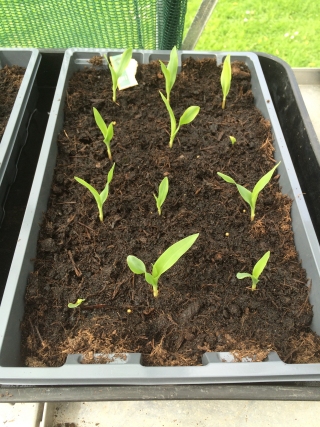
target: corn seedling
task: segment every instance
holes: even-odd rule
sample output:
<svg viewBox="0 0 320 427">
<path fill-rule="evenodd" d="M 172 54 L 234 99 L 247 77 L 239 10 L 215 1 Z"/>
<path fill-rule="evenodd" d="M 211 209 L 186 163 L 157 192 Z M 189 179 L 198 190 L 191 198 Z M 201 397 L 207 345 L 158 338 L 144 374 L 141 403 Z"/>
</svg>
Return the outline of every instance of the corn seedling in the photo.
<svg viewBox="0 0 320 427">
<path fill-rule="evenodd" d="M 200 233 L 189 236 L 177 242 L 168 248 L 158 259 L 153 266 L 151 274 L 146 271 L 145 264 L 138 258 L 130 254 L 127 258 L 127 263 L 131 271 L 135 274 L 144 274 L 146 282 L 153 287 L 153 293 L 154 297 L 158 297 L 158 281 L 161 275 L 174 265 L 190 248 L 194 243 L 198 237 Z"/>
<path fill-rule="evenodd" d="M 163 204 L 166 199 L 168 192 L 169 186 L 169 182 L 167 177 L 165 177 L 161 182 L 159 186 L 158 193 L 158 198 L 154 193 L 154 197 L 156 201 L 156 205 L 158 210 L 159 215 L 161 215 L 161 208 Z"/>
<path fill-rule="evenodd" d="M 104 143 L 106 144 L 108 156 L 110 160 L 111 161 L 112 161 L 112 157 L 110 144 L 113 137 L 114 132 L 113 129 L 113 123 L 111 122 L 108 127 L 99 112 L 94 106 L 93 108 L 94 117 L 96 122 L 96 123 L 104 137 Z"/>
<path fill-rule="evenodd" d="M 256 289 L 256 286 L 259 281 L 259 277 L 263 271 L 269 259 L 270 255 L 270 251 L 269 251 L 265 253 L 255 265 L 252 271 L 252 274 L 248 273 L 237 273 L 236 277 L 239 279 L 250 278 L 252 279 L 252 285 L 251 289 L 254 290 Z"/>
<path fill-rule="evenodd" d="M 100 221 L 103 222 L 103 205 L 107 199 L 108 198 L 109 190 L 109 185 L 111 182 L 113 178 L 113 174 L 115 165 L 115 163 L 114 163 L 107 176 L 107 181 L 104 190 L 99 194 L 97 190 L 88 183 L 82 179 L 77 177 L 74 177 L 74 179 L 88 189 L 94 197 L 98 206 L 99 216 Z"/>
<path fill-rule="evenodd" d="M 256 184 L 251 192 L 244 187 L 238 184 L 230 177 L 222 173 L 218 172 L 217 174 L 227 182 L 230 183 L 235 184 L 241 196 L 244 200 L 246 202 L 250 205 L 251 209 L 251 222 L 255 216 L 255 212 L 256 202 L 259 194 L 262 190 L 269 182 L 275 170 L 281 162 L 279 162 L 276 166 L 261 178 Z"/>
<path fill-rule="evenodd" d="M 82 304 L 83 301 L 84 303 L 85 299 L 77 299 L 76 303 L 68 303 L 68 308 L 76 308 Z"/>
<path fill-rule="evenodd" d="M 232 136 L 229 136 L 232 146 L 236 143 L 236 138 Z"/>
<path fill-rule="evenodd" d="M 166 93 L 167 97 L 166 98 L 169 103 L 170 103 L 170 93 L 173 86 L 175 82 L 178 68 L 178 56 L 176 47 L 174 46 L 172 50 L 171 50 L 169 63 L 168 64 L 166 68 L 165 64 L 161 61 L 159 60 L 162 72 L 165 78 Z"/>
<path fill-rule="evenodd" d="M 231 70 L 230 55 L 227 55 L 224 61 L 221 76 L 221 85 L 223 94 L 222 109 L 226 108 L 225 107 L 226 102 L 226 98 L 229 92 L 230 88 L 232 75 Z"/>
<path fill-rule="evenodd" d="M 106 55 L 104 55 L 109 67 L 111 73 L 112 79 L 113 98 L 113 102 L 116 102 L 116 91 L 119 77 L 121 77 L 121 76 L 128 66 L 130 61 L 132 57 L 132 48 L 128 48 L 130 49 L 126 49 L 123 53 L 120 61 L 119 66 L 114 68 L 109 61 Z"/>
<path fill-rule="evenodd" d="M 161 92 L 159 92 L 161 96 L 163 101 L 165 104 L 169 114 L 171 123 L 171 132 L 170 136 L 169 147 L 172 148 L 174 139 L 178 132 L 181 126 L 184 125 L 188 124 L 193 121 L 198 114 L 200 110 L 200 107 L 196 106 L 191 106 L 185 110 L 181 117 L 180 116 L 179 124 L 178 126 L 172 109 L 169 102 Z"/>
</svg>

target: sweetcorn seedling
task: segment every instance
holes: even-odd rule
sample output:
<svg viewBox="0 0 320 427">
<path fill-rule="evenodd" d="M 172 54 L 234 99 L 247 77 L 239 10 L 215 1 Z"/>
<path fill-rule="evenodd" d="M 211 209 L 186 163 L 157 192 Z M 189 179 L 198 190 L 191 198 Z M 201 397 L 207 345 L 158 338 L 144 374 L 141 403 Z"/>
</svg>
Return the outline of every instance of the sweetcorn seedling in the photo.
<svg viewBox="0 0 320 427">
<path fill-rule="evenodd" d="M 185 110 L 181 117 L 180 118 L 178 126 L 172 109 L 169 102 L 161 92 L 159 91 L 163 101 L 165 104 L 169 114 L 171 123 L 171 132 L 170 136 L 169 147 L 172 148 L 174 139 L 178 132 L 181 126 L 184 125 L 191 123 L 195 118 L 198 114 L 200 110 L 200 107 L 196 106 L 191 106 Z"/>
<path fill-rule="evenodd" d="M 262 190 L 269 182 L 275 170 L 280 163 L 280 161 L 275 167 L 264 175 L 256 184 L 251 192 L 244 187 L 238 184 L 230 177 L 222 173 L 218 172 L 217 174 L 227 182 L 230 183 L 235 184 L 241 196 L 244 200 L 246 202 L 250 205 L 251 211 L 251 221 L 254 220 L 255 214 L 255 210 L 257 199 L 259 194 Z"/>
<path fill-rule="evenodd" d="M 229 92 L 231 84 L 231 80 L 232 76 L 231 70 L 230 55 L 227 55 L 224 61 L 221 76 L 221 85 L 223 94 L 222 109 L 224 109 L 226 104 L 226 98 Z"/>
<path fill-rule="evenodd" d="M 113 98 L 113 102 L 116 102 L 116 91 L 119 77 L 121 76 L 126 69 L 132 57 L 132 48 L 127 48 L 123 53 L 118 67 L 117 68 L 113 68 L 107 57 L 107 55 L 104 55 L 109 67 L 111 74 L 112 80 Z"/>
<path fill-rule="evenodd" d="M 68 303 L 68 308 L 76 308 L 82 304 L 83 301 L 84 303 L 85 299 L 77 299 L 76 303 Z"/>
<path fill-rule="evenodd" d="M 113 128 L 113 124 L 112 122 L 107 126 L 101 115 L 98 110 L 94 107 L 93 108 L 94 117 L 96 122 L 96 123 L 104 137 L 104 143 L 106 144 L 108 156 L 110 160 L 111 161 L 112 161 L 112 157 L 110 144 L 113 137 L 114 132 Z"/>
<path fill-rule="evenodd" d="M 107 176 L 107 181 L 104 190 L 99 194 L 97 190 L 84 180 L 80 178 L 76 177 L 74 177 L 74 179 L 88 189 L 94 197 L 98 206 L 99 216 L 100 221 L 103 222 L 103 205 L 107 199 L 108 198 L 109 190 L 109 185 L 111 182 L 113 178 L 115 163 L 114 163 Z"/>
<path fill-rule="evenodd" d="M 169 185 L 169 181 L 167 177 L 165 177 L 161 182 L 159 186 L 158 192 L 158 196 L 157 197 L 154 193 L 154 197 L 156 201 L 156 205 L 158 210 L 159 215 L 161 215 L 161 209 L 163 204 L 166 199 L 168 193 Z"/>
<path fill-rule="evenodd" d="M 233 136 L 229 136 L 229 137 L 232 145 L 233 147 L 236 142 L 236 138 Z"/>
<path fill-rule="evenodd" d="M 199 236 L 199 233 L 189 236 L 177 242 L 168 248 L 158 259 L 153 266 L 152 273 L 148 273 L 146 270 L 145 264 L 138 258 L 130 254 L 127 258 L 127 263 L 131 271 L 135 274 L 144 274 L 146 282 L 153 287 L 153 293 L 154 297 L 158 297 L 158 281 L 161 275 L 174 265 L 191 247 Z"/>
<path fill-rule="evenodd" d="M 162 72 L 165 78 L 166 93 L 167 97 L 166 98 L 169 103 L 170 103 L 170 93 L 176 79 L 178 67 L 178 59 L 177 48 L 174 46 L 172 50 L 171 50 L 169 63 L 168 64 L 166 68 L 165 64 L 160 60 L 159 60 Z"/>
<path fill-rule="evenodd" d="M 251 289 L 256 291 L 256 286 L 259 281 L 259 277 L 265 268 L 270 256 L 270 251 L 267 251 L 259 260 L 255 265 L 252 271 L 252 274 L 248 273 L 240 273 L 242 272 L 237 273 L 236 277 L 239 279 L 250 278 L 252 279 L 252 285 Z"/>
</svg>

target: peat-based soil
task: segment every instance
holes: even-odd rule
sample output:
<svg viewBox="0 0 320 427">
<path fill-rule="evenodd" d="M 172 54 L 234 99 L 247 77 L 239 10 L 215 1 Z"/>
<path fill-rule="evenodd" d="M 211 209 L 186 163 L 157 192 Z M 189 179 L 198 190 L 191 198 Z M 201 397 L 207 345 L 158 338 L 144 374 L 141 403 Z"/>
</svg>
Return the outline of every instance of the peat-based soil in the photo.
<svg viewBox="0 0 320 427">
<path fill-rule="evenodd" d="M 25 68 L 17 66 L 7 66 L 7 65 L 0 69 L 0 144 L 3 135 L 15 101 L 18 92 L 25 72 Z"/>
<path fill-rule="evenodd" d="M 275 165 L 270 126 L 255 107 L 250 84 L 250 72 L 243 63 L 232 63 L 233 77 L 225 111 L 221 109 L 220 69 L 213 60 L 185 61 L 171 93 L 171 103 L 177 119 L 189 105 L 198 105 L 201 109 L 194 122 L 181 128 L 172 149 L 168 147 L 170 127 L 169 116 L 158 90 L 164 91 L 165 83 L 158 63 L 139 65 L 137 73 L 138 86 L 117 93 L 117 104 L 113 103 L 110 74 L 105 67 L 94 67 L 74 74 L 70 81 L 65 106 L 65 123 L 58 139 L 59 152 L 50 197 L 39 236 L 38 250 L 26 294 L 26 310 L 22 328 L 24 362 L 30 366 L 58 366 L 63 364 L 68 354 L 82 353 L 87 364 L 97 362 L 95 354 L 141 352 L 144 365 L 199 365 L 205 351 L 234 351 L 240 360 L 244 355 L 262 361 L 272 349 L 287 363 L 302 363 L 320 361 L 319 340 L 311 331 L 312 309 L 308 299 L 310 286 L 295 249 L 290 216 L 291 200 L 280 192 L 277 173 L 259 196 L 254 221 L 250 220 L 250 207 L 242 200 L 235 185 L 228 184 L 216 174 L 220 170 L 251 190 L 257 181 Z M 194 233 L 201 233 L 194 245 L 159 281 L 159 297 L 154 299 L 151 287 L 142 276 L 133 275 L 126 263 L 127 255 L 135 255 L 144 261 L 149 271 L 159 255 L 175 242 Z M 101 192 L 112 164 L 108 158 L 102 135 L 94 122 L 92 106 L 98 109 L 107 123 L 116 122 L 111 145 L 115 169 L 109 197 L 104 206 L 104 222 L 99 221 L 96 203 L 90 192 L 74 180 L 74 175 L 84 179 Z M 257 261 L 269 249 L 272 255 L 254 292 L 249 279 L 237 280 L 237 272 L 250 272 Z M 169 177 L 169 192 L 159 217 L 153 195 L 164 176 Z M 79 298 L 86 300 L 77 309 L 70 309 L 67 304 Z M 232 147 L 229 135 L 238 141 Z"/>
</svg>

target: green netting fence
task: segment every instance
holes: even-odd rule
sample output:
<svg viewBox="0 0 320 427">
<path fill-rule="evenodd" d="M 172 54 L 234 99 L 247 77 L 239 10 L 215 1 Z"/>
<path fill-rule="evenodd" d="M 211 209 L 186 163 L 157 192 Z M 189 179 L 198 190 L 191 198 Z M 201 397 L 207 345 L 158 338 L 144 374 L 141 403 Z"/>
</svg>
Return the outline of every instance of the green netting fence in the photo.
<svg viewBox="0 0 320 427">
<path fill-rule="evenodd" d="M 0 47 L 65 48 L 73 47 L 90 48 L 124 48 L 131 47 L 137 49 L 171 49 L 175 44 L 179 49 L 181 45 L 187 4 L 187 0 L 28 0 L 0 0 Z"/>
</svg>

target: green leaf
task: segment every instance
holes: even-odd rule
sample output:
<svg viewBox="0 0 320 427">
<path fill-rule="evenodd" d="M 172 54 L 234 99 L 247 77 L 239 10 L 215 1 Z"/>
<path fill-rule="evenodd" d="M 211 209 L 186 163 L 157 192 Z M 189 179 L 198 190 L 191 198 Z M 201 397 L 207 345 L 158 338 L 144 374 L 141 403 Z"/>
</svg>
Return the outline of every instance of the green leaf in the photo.
<svg viewBox="0 0 320 427">
<path fill-rule="evenodd" d="M 251 192 L 244 187 L 236 183 L 232 177 L 231 179 L 231 177 L 219 172 L 217 172 L 218 175 L 227 182 L 230 183 L 231 183 L 236 185 L 239 192 L 243 199 L 251 206 L 252 200 L 252 196 Z"/>
<path fill-rule="evenodd" d="M 107 134 L 108 128 L 102 117 L 99 112 L 95 107 L 93 107 L 93 111 L 95 120 L 97 125 L 102 133 L 104 137 L 105 138 Z"/>
<path fill-rule="evenodd" d="M 175 264 L 181 257 L 194 243 L 200 234 L 198 233 L 189 236 L 177 242 L 168 248 L 158 259 L 153 266 L 152 275 L 158 279 L 161 275 Z"/>
<path fill-rule="evenodd" d="M 115 162 L 112 167 L 108 173 L 107 180 L 108 184 L 110 184 L 113 178 L 114 170 L 115 166 Z"/>
<path fill-rule="evenodd" d="M 165 200 L 168 193 L 169 186 L 169 182 L 168 177 L 165 177 L 161 182 L 159 186 L 159 191 L 158 193 L 159 195 L 160 202 L 162 205 Z"/>
<path fill-rule="evenodd" d="M 182 115 L 179 121 L 179 126 L 188 124 L 189 123 L 193 121 L 198 114 L 200 110 L 200 107 L 196 106 L 189 106 Z"/>
<path fill-rule="evenodd" d="M 173 86 L 175 82 L 178 68 L 178 56 L 176 47 L 173 47 L 170 54 L 170 59 L 166 68 L 165 64 L 160 60 L 159 60 L 162 72 L 165 78 L 165 82 L 167 99 L 169 102 L 170 98 L 170 93 Z"/>
<path fill-rule="evenodd" d="M 238 184 L 236 184 L 238 190 L 242 198 L 252 207 L 252 194 L 249 190 L 242 186 Z"/>
<path fill-rule="evenodd" d="M 146 268 L 144 263 L 138 258 L 134 256 L 130 255 L 127 258 L 127 263 L 131 271 L 136 274 L 142 274 L 146 273 Z"/>
<path fill-rule="evenodd" d="M 169 182 L 167 177 L 165 177 L 161 182 L 159 186 L 158 193 L 158 198 L 155 194 L 154 196 L 156 200 L 156 204 L 158 209 L 159 215 L 161 215 L 161 208 L 163 204 L 166 199 L 168 192 L 169 186 Z"/>
<path fill-rule="evenodd" d="M 105 141 L 106 143 L 110 143 L 111 139 L 112 140 L 114 133 L 113 123 L 111 122 L 107 128 L 107 131 L 105 137 Z"/>
<path fill-rule="evenodd" d="M 159 92 L 164 103 L 169 113 L 171 121 L 171 129 L 176 128 L 176 120 L 172 109 L 169 102 L 166 98 L 162 93 L 160 90 Z"/>
<path fill-rule="evenodd" d="M 222 173 L 218 172 L 217 173 L 218 175 L 227 182 L 230 183 L 237 185 L 237 183 L 230 177 Z"/>
<path fill-rule="evenodd" d="M 258 195 L 261 191 L 269 182 L 275 170 L 279 165 L 282 162 L 279 162 L 275 167 L 268 172 L 257 182 L 252 191 L 252 198 L 254 202 L 255 203 L 257 199 Z"/>
<path fill-rule="evenodd" d="M 104 204 L 108 197 L 109 191 L 109 186 L 108 182 L 107 182 L 104 189 L 100 194 L 100 198 L 102 206 Z"/>
<path fill-rule="evenodd" d="M 123 73 L 128 66 L 130 61 L 132 57 L 132 48 L 128 48 L 123 52 L 119 66 L 117 70 L 116 69 L 117 79 L 123 74 Z"/>
<path fill-rule="evenodd" d="M 101 199 L 99 194 L 97 191 L 97 190 L 84 180 L 80 178 L 76 177 L 74 177 L 74 179 L 88 189 L 94 197 L 97 203 L 99 209 L 100 208 L 102 207 Z"/>
<path fill-rule="evenodd" d="M 177 74 L 178 66 L 178 55 L 176 46 L 174 46 L 171 51 L 170 55 L 170 59 L 167 68 L 170 74 L 170 85 L 169 94 L 175 82 Z"/>
<path fill-rule="evenodd" d="M 162 61 L 158 61 L 160 62 L 161 70 L 165 78 L 165 82 L 166 88 L 167 99 L 171 98 L 170 97 L 170 93 L 171 89 L 170 84 L 170 73 L 168 69 L 167 69 L 165 65 Z"/>
<path fill-rule="evenodd" d="M 235 144 L 236 140 L 236 138 L 232 136 L 229 136 L 230 140 L 233 146 Z"/>
<path fill-rule="evenodd" d="M 248 273 L 239 273 L 241 272 L 237 273 L 236 277 L 239 279 L 250 278 L 252 278 L 252 275 Z"/>
<path fill-rule="evenodd" d="M 102 205 L 104 204 L 108 197 L 109 191 L 109 185 L 111 181 L 112 181 L 115 164 L 116 163 L 114 163 L 108 174 L 107 178 L 107 182 L 104 189 L 100 194 L 100 197 Z"/>
<path fill-rule="evenodd" d="M 106 55 L 104 55 L 109 67 L 109 69 L 111 73 L 113 85 L 117 85 L 117 82 L 118 78 L 116 70 L 113 68 L 111 62 L 110 63 Z"/>
<path fill-rule="evenodd" d="M 145 279 L 147 282 L 148 283 L 152 286 L 157 288 L 158 281 L 157 278 L 153 277 L 150 273 L 146 272 L 145 275 Z"/>
<path fill-rule="evenodd" d="M 162 93 L 162 92 L 159 91 L 160 94 L 163 101 L 164 102 L 169 114 L 171 123 L 171 133 L 169 145 L 172 147 L 173 141 L 177 132 L 176 120 L 172 109 L 169 102 Z"/>
<path fill-rule="evenodd" d="M 76 308 L 82 304 L 83 301 L 84 303 L 85 299 L 77 299 L 76 303 L 72 304 L 74 303 L 68 303 L 68 308 Z"/>
<path fill-rule="evenodd" d="M 262 257 L 255 265 L 252 272 L 252 276 L 257 280 L 263 271 L 269 259 L 270 255 L 270 251 L 267 251 Z"/>
<path fill-rule="evenodd" d="M 111 64 L 108 62 L 109 69 L 111 73 L 112 80 L 113 98 L 113 102 L 116 102 L 116 93 L 118 77 L 116 72 L 113 68 Z M 106 56 L 107 62 L 108 60 Z"/>
<path fill-rule="evenodd" d="M 225 100 L 229 92 L 231 84 L 231 80 L 232 76 L 231 70 L 230 55 L 227 55 L 224 61 L 221 76 L 221 84 L 223 95 L 223 99 Z M 224 109 L 224 105 L 223 103 L 223 107 Z"/>
</svg>

